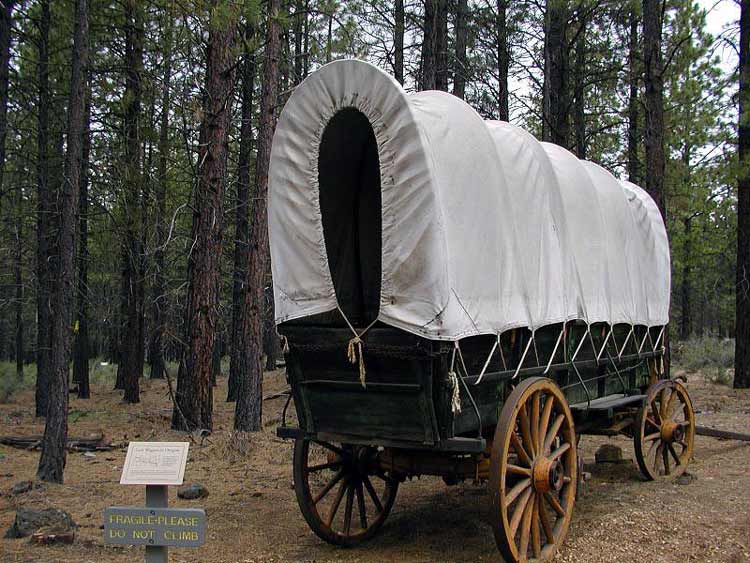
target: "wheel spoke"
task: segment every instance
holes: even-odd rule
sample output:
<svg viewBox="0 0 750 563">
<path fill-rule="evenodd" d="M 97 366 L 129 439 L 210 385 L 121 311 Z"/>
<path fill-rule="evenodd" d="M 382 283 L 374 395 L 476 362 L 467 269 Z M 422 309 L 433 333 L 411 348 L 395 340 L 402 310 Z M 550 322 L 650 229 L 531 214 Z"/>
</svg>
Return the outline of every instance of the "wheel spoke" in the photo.
<svg viewBox="0 0 750 563">
<path fill-rule="evenodd" d="M 333 487 L 344 477 L 344 470 L 340 469 L 326 485 L 313 499 L 313 504 L 316 505 L 324 496 L 328 494 Z"/>
<path fill-rule="evenodd" d="M 521 532 L 519 554 L 523 560 L 527 556 L 533 511 L 534 505 L 536 501 L 535 499 L 535 495 L 532 495 L 531 501 L 527 503 L 524 511 Z"/>
<path fill-rule="evenodd" d="M 326 525 L 330 528 L 332 525 L 336 512 L 337 512 L 345 493 L 347 489 L 348 479 L 344 479 L 341 483 L 338 490 L 335 498 L 330 510 L 326 521 Z"/>
<path fill-rule="evenodd" d="M 556 449 L 549 457 L 550 460 L 553 461 L 557 460 L 560 457 L 571 447 L 570 443 L 566 442 Z"/>
<path fill-rule="evenodd" d="M 362 482 L 358 482 L 356 486 L 356 493 L 358 504 L 359 517 L 360 521 L 360 525 L 362 530 L 366 530 L 368 527 L 364 494 L 363 489 Z"/>
<path fill-rule="evenodd" d="M 554 405 L 554 400 L 553 396 L 548 396 L 544 406 L 539 427 L 539 433 L 540 447 L 543 447 L 543 442 L 546 437 L 549 425 L 549 421 L 551 416 Z"/>
<path fill-rule="evenodd" d="M 525 404 L 522 404 L 519 413 L 519 425 L 524 447 L 533 459 L 536 455 L 536 449 L 531 436 L 529 419 Z"/>
<path fill-rule="evenodd" d="M 546 538 L 548 544 L 554 544 L 555 540 L 553 531 L 546 508 L 540 498 L 539 503 L 539 508 L 538 510 L 540 519 Z"/>
<path fill-rule="evenodd" d="M 529 488 L 524 493 L 514 510 L 510 523 L 510 538 L 515 537 L 516 532 L 521 521 L 521 518 L 525 512 L 526 507 L 533 491 Z"/>
<path fill-rule="evenodd" d="M 545 492 L 544 495 L 545 498 L 550 505 L 559 516 L 564 517 L 565 515 L 565 511 L 558 499 L 554 495 L 549 492 Z"/>
<path fill-rule="evenodd" d="M 666 417 L 671 419 L 672 417 L 672 411 L 674 404 L 675 397 L 677 396 L 677 392 L 676 391 L 672 391 L 670 395 L 666 405 L 665 412 Z"/>
<path fill-rule="evenodd" d="M 512 464 L 507 464 L 507 472 L 512 474 L 521 475 L 528 477 L 530 477 L 532 473 L 530 468 L 523 467 Z"/>
<path fill-rule="evenodd" d="M 326 469 L 330 469 L 335 468 L 341 466 L 342 462 L 339 460 L 331 462 L 312 466 L 306 468 L 306 472 L 309 473 L 318 472 Z"/>
<path fill-rule="evenodd" d="M 652 427 L 659 429 L 661 428 L 661 425 L 655 422 L 655 420 L 647 416 L 646 419 L 648 423 L 652 425 Z"/>
<path fill-rule="evenodd" d="M 643 442 L 647 442 L 656 440 L 660 438 L 661 434 L 660 432 L 656 432 L 646 436 L 643 438 Z"/>
<path fill-rule="evenodd" d="M 534 448 L 534 450 L 538 452 L 540 448 L 539 426 L 540 418 L 540 392 L 536 392 L 532 394 L 531 401 L 531 437 Z"/>
<path fill-rule="evenodd" d="M 508 508 L 515 499 L 524 491 L 531 486 L 531 478 L 526 478 L 517 483 L 506 495 L 505 503 L 505 507 Z"/>
<path fill-rule="evenodd" d="M 354 487 L 352 483 L 347 489 L 347 495 L 345 512 L 344 519 L 344 535 L 348 536 L 350 534 L 352 514 L 353 502 L 353 493 Z"/>
<path fill-rule="evenodd" d="M 660 408 L 656 402 L 656 400 L 652 400 L 650 404 L 651 407 L 651 411 L 654 416 L 654 420 L 658 422 L 657 426 L 660 427 L 662 420 L 663 420 L 660 415 Z"/>
<path fill-rule="evenodd" d="M 535 558 L 540 558 L 541 556 L 540 522 L 539 512 L 540 502 L 539 497 L 535 494 L 531 521 L 531 536 L 533 552 Z"/>
<path fill-rule="evenodd" d="M 550 451 L 552 443 L 557 435 L 563 423 L 565 418 L 563 414 L 559 414 L 556 418 L 546 436 L 543 447 L 544 452 Z"/>
<path fill-rule="evenodd" d="M 656 449 L 656 450 L 654 458 L 653 467 L 654 472 L 655 472 L 658 476 L 659 472 L 658 466 L 661 455 L 661 451 L 663 450 L 663 444 L 661 442 Z"/>
<path fill-rule="evenodd" d="M 669 444 L 668 447 L 669 452 L 672 456 L 674 458 L 676 466 L 677 465 L 681 465 L 681 462 L 672 444 Z"/>
<path fill-rule="evenodd" d="M 342 449 L 331 444 L 326 442 L 314 442 L 317 444 L 337 454 L 342 457 L 344 457 L 345 453 Z"/>
<path fill-rule="evenodd" d="M 529 455 L 524 448 L 520 438 L 516 432 L 511 432 L 511 445 L 518 455 L 521 462 L 525 464 L 530 467 L 532 465 L 532 461 Z"/>
<path fill-rule="evenodd" d="M 660 397 L 659 402 L 659 412 L 661 421 L 666 419 L 666 410 L 667 388 L 663 388 L 660 392 L 659 397 Z"/>
<path fill-rule="evenodd" d="M 665 471 L 665 475 L 668 475 L 672 472 L 670 471 L 669 458 L 668 445 L 666 445 L 666 446 L 662 448 L 662 455 Z"/>
<path fill-rule="evenodd" d="M 367 491 L 373 502 L 379 514 L 383 511 L 383 507 L 370 480 L 368 476 L 363 476 L 363 482 Z"/>
</svg>

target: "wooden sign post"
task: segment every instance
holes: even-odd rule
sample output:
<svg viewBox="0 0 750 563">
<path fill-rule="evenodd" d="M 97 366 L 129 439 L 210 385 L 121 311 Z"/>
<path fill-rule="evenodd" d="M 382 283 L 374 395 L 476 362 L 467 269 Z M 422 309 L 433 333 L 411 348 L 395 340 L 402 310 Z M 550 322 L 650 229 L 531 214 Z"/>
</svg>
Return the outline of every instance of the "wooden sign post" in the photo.
<svg viewBox="0 0 750 563">
<path fill-rule="evenodd" d="M 205 543 L 205 512 L 201 509 L 168 509 L 168 485 L 182 485 L 187 458 L 189 443 L 175 442 L 130 442 L 120 482 L 126 485 L 146 485 L 146 507 L 110 507 L 105 510 L 104 539 L 106 544 L 127 545 L 145 545 L 145 563 L 168 563 L 168 546 L 183 547 L 197 547 Z"/>
</svg>

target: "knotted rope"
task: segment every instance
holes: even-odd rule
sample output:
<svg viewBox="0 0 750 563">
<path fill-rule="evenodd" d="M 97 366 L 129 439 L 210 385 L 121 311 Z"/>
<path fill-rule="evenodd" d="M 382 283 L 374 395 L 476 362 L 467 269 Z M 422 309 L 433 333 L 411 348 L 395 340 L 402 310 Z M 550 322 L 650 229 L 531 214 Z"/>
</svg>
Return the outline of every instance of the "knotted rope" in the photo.
<svg viewBox="0 0 750 563">
<path fill-rule="evenodd" d="M 455 363 L 456 351 L 461 349 L 458 346 L 458 342 L 454 342 L 454 349 L 452 354 L 450 367 L 448 373 L 449 379 L 451 386 L 451 410 L 453 414 L 461 413 L 461 406 L 459 384 L 457 374 L 454 368 Z"/>
<path fill-rule="evenodd" d="M 362 338 L 369 329 L 377 322 L 377 318 L 370 323 L 365 329 L 358 333 L 340 307 L 336 306 L 351 331 L 355 335 L 348 341 L 347 350 L 347 355 L 349 360 L 352 365 L 358 364 L 359 372 L 359 379 L 363 388 L 366 388 L 366 370 L 363 355 L 363 347 L 364 343 Z"/>
</svg>

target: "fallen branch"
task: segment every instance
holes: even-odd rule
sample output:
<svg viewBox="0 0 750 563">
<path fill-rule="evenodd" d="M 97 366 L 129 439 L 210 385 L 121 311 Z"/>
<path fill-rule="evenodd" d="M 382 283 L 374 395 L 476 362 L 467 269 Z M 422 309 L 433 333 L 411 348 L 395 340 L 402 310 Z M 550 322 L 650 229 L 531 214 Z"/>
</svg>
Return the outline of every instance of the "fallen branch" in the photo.
<svg viewBox="0 0 750 563">
<path fill-rule="evenodd" d="M 88 438 L 78 437 L 69 437 L 67 443 L 67 449 L 71 451 L 107 451 L 123 447 L 123 444 L 114 444 L 110 442 L 105 442 L 103 433 Z M 0 436 L 0 444 L 16 448 L 31 450 L 39 449 L 43 438 L 40 434 L 31 436 Z"/>
<path fill-rule="evenodd" d="M 706 436 L 718 438 L 750 442 L 750 435 L 729 431 L 719 430 L 701 426 L 696 426 L 696 434 Z"/>
<path fill-rule="evenodd" d="M 263 401 L 270 400 L 282 397 L 287 397 L 290 393 L 290 389 L 287 389 L 281 392 L 273 393 L 263 397 Z"/>
</svg>

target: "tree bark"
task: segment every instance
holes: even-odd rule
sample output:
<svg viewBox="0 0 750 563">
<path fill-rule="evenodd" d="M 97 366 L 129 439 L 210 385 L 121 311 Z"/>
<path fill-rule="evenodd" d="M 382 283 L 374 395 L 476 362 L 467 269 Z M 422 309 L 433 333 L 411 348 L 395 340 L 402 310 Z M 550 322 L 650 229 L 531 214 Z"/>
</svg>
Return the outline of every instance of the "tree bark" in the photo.
<svg viewBox="0 0 750 563">
<path fill-rule="evenodd" d="M 435 36 L 437 32 L 436 27 L 436 3 L 440 0 L 424 0 L 423 40 L 421 52 L 420 79 L 419 90 L 432 90 L 436 88 L 436 68 L 437 64 L 436 55 L 436 41 Z"/>
<path fill-rule="evenodd" d="M 262 381 L 263 373 L 261 363 L 264 312 L 265 305 L 264 290 L 266 275 L 270 261 L 268 240 L 267 203 L 268 175 L 272 139 L 276 122 L 275 112 L 278 86 L 281 29 L 278 20 L 280 0 L 269 0 L 266 44 L 260 109 L 255 177 L 255 193 L 249 240 L 247 278 L 245 297 L 241 350 L 243 354 L 240 372 L 245 376 L 240 379 L 235 410 L 234 429 L 242 431 L 256 431 L 262 429 Z"/>
<path fill-rule="evenodd" d="M 125 34 L 126 38 L 125 57 L 125 90 L 123 95 L 125 151 L 124 158 L 124 178 L 125 194 L 124 203 L 125 237 L 123 290 L 126 301 L 126 312 L 121 340 L 121 356 L 119 360 L 122 368 L 124 399 L 125 403 L 138 403 L 140 399 L 139 379 L 142 375 L 143 341 L 142 315 L 144 311 L 141 273 L 142 249 L 142 219 L 141 196 L 142 189 L 140 120 L 141 116 L 143 57 L 143 40 L 144 34 L 141 8 L 137 0 L 125 0 Z"/>
<path fill-rule="evenodd" d="M 88 13 L 87 0 L 75 0 L 75 21 L 70 93 L 68 105 L 66 151 L 63 179 L 59 204 L 59 232 L 58 237 L 59 259 L 57 267 L 57 278 L 54 293 L 51 338 L 52 347 L 51 360 L 50 397 L 37 476 L 40 480 L 62 483 L 66 457 L 68 421 L 68 368 L 71 343 L 70 323 L 72 315 L 72 302 L 74 279 L 74 261 L 77 200 L 81 181 L 82 146 L 86 93 L 86 75 L 88 63 Z"/>
<path fill-rule="evenodd" d="M 643 0 L 643 42 L 645 73 L 644 79 L 645 87 L 645 140 L 646 166 L 645 189 L 656 203 L 666 224 L 666 205 L 664 193 L 665 158 L 664 135 L 663 67 L 662 62 L 662 0 Z"/>
<path fill-rule="evenodd" d="M 164 64 L 162 83 L 159 138 L 158 143 L 158 175 L 155 194 L 156 204 L 155 226 L 157 246 L 154 255 L 154 263 L 155 267 L 152 306 L 152 316 L 153 324 L 151 341 L 149 346 L 151 361 L 150 379 L 163 379 L 165 375 L 164 342 L 167 302 L 166 292 L 167 284 L 165 259 L 166 231 L 166 198 L 168 178 L 169 130 L 169 113 L 171 101 L 172 48 L 173 22 L 171 10 L 166 15 L 163 50 Z"/>
<path fill-rule="evenodd" d="M 298 85 L 304 78 L 304 58 L 305 54 L 303 51 L 304 33 L 303 31 L 307 25 L 307 20 L 308 16 L 304 0 L 296 0 L 293 30 L 295 50 L 294 65 L 294 86 Z"/>
<path fill-rule="evenodd" d="M 12 24 L 12 13 L 15 0 L 5 0 L 0 7 L 0 195 L 3 191 L 3 182 L 6 154 L 7 120 L 8 93 L 9 83 L 9 70 Z"/>
<path fill-rule="evenodd" d="M 739 118 L 738 149 L 739 166 L 738 183 L 738 208 L 736 286 L 736 335 L 734 388 L 750 388 L 750 0 L 741 0 L 740 29 L 739 96 Z"/>
<path fill-rule="evenodd" d="M 586 35 L 585 22 L 581 21 L 575 44 L 574 81 L 574 97 L 573 118 L 575 142 L 575 151 L 578 158 L 585 159 L 587 150 L 585 108 L 586 48 Z"/>
<path fill-rule="evenodd" d="M 569 50 L 567 44 L 567 25 L 569 14 L 568 0 L 547 0 L 545 19 L 545 37 L 544 50 L 545 58 L 543 108 L 543 139 L 567 148 L 569 144 L 570 131 L 569 120 L 570 109 L 569 90 Z"/>
<path fill-rule="evenodd" d="M 73 346 L 73 382 L 78 384 L 78 397 L 87 400 L 90 396 L 89 371 L 88 297 L 88 263 L 89 259 L 88 244 L 88 172 L 90 149 L 90 114 L 91 110 L 90 100 L 86 105 L 84 124 L 79 203 L 78 209 L 79 213 L 78 269 L 77 290 L 77 310 L 76 314 L 77 322 Z"/>
<path fill-rule="evenodd" d="M 184 430 L 212 429 L 212 390 L 211 381 L 213 352 L 218 324 L 218 310 L 219 272 L 222 248 L 222 204 L 226 174 L 228 143 L 235 72 L 234 68 L 237 15 L 234 8 L 214 0 L 211 4 L 211 16 L 208 45 L 203 114 L 199 136 L 199 166 L 194 198 L 192 234 L 192 249 L 188 259 L 188 296 L 185 319 L 187 349 L 180 363 L 176 401 L 172 419 L 172 428 Z"/>
<path fill-rule="evenodd" d="M 638 98 L 639 80 L 642 72 L 639 65 L 638 42 L 638 34 L 639 20 L 637 11 L 634 7 L 631 11 L 629 24 L 630 28 L 628 52 L 629 84 L 629 91 L 627 117 L 628 121 L 627 167 L 628 180 L 641 186 L 640 162 L 638 154 L 638 148 L 640 140 Z"/>
<path fill-rule="evenodd" d="M 692 332 L 692 306 L 691 302 L 692 284 L 691 286 L 693 253 L 692 246 L 692 220 L 691 216 L 683 217 L 684 237 L 684 243 L 680 290 L 681 311 L 680 324 L 680 338 L 684 340 L 688 338 Z"/>
<path fill-rule="evenodd" d="M 468 74 L 467 43 L 468 37 L 468 9 L 467 0 L 456 0 L 455 23 L 455 56 L 454 79 L 453 94 L 461 99 L 465 98 L 466 83 Z"/>
<path fill-rule="evenodd" d="M 395 0 L 395 6 L 394 47 L 394 75 L 397 81 L 402 85 L 404 84 L 404 44 L 405 22 L 404 0 Z"/>
<path fill-rule="evenodd" d="M 433 0 L 436 2 L 435 29 L 435 52 L 436 58 L 435 81 L 435 89 L 448 92 L 449 74 L 448 51 L 448 0 Z"/>
<path fill-rule="evenodd" d="M 497 17 L 496 22 L 497 44 L 498 86 L 498 118 L 503 121 L 509 121 L 509 106 L 508 75 L 510 63 L 508 39 L 507 16 L 507 10 L 508 4 L 507 0 L 498 0 L 497 5 Z"/>
<path fill-rule="evenodd" d="M 237 175 L 237 189 L 235 211 L 234 263 L 232 305 L 231 350 L 227 402 L 236 401 L 238 381 L 247 375 L 241 372 L 243 353 L 244 300 L 245 302 L 248 252 L 249 224 L 249 204 L 251 161 L 253 146 L 252 128 L 253 96 L 256 68 L 255 55 L 246 46 L 242 68 L 242 81 L 240 138 Z M 248 45 L 253 33 L 249 25 L 246 31 L 246 45 Z"/>
<path fill-rule="evenodd" d="M 49 400 L 50 360 L 50 322 L 51 318 L 50 299 L 50 265 L 53 200 L 49 186 L 49 109 L 50 103 L 49 80 L 49 45 L 50 11 L 49 0 L 40 0 L 40 11 L 38 47 L 37 159 L 37 320 L 37 349 L 36 353 L 37 369 L 35 396 L 35 411 L 37 417 L 46 416 Z"/>
</svg>

